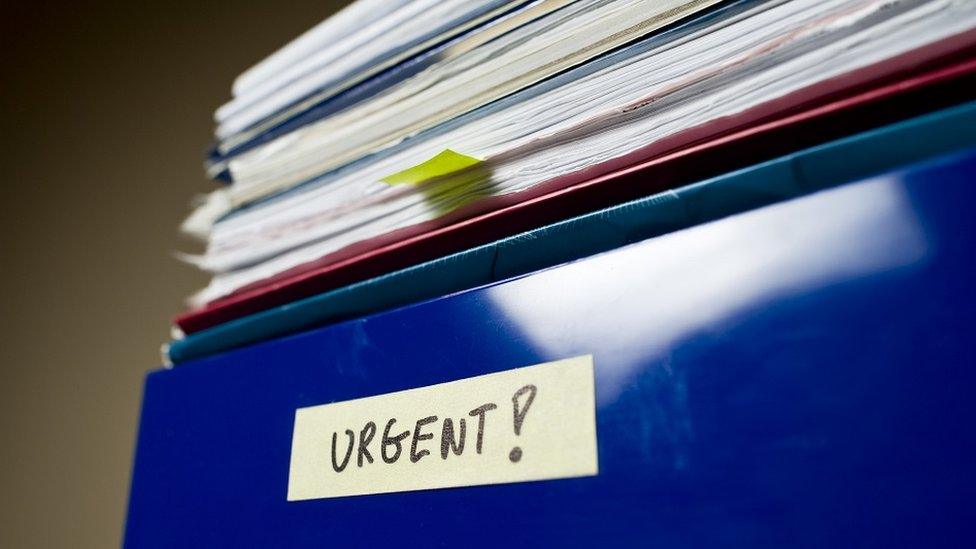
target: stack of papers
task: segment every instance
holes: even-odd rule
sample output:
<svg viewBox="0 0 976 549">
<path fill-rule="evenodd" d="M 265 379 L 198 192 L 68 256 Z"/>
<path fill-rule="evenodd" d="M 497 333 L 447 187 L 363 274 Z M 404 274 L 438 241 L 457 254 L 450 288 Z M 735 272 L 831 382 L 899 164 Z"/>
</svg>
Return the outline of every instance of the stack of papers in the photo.
<svg viewBox="0 0 976 549">
<path fill-rule="evenodd" d="M 214 275 L 210 284 L 189 299 L 194 308 L 204 308 L 246 290 L 289 282 L 313 267 L 347 259 L 349 249 L 365 250 L 407 235 L 513 201 L 536 200 L 588 178 L 694 143 L 810 101 L 974 44 L 976 2 L 969 0 L 771 0 L 767 1 L 669 0 L 359 0 L 239 76 L 233 86 L 233 99 L 216 110 L 216 143 L 206 166 L 211 176 L 230 182 L 203 199 L 182 229 L 207 240 L 206 253 L 186 259 Z"/>
</svg>

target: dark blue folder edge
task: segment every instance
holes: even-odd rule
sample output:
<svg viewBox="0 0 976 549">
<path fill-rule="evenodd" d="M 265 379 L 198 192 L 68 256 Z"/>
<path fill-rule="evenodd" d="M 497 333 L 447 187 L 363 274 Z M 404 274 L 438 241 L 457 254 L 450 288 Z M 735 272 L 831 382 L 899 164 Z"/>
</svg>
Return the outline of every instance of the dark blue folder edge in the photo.
<svg viewBox="0 0 976 549">
<path fill-rule="evenodd" d="M 251 315 L 190 335 L 169 345 L 168 358 L 175 364 L 335 322 L 478 287 L 632 243 L 844 183 L 976 145 L 976 101 L 834 141 L 672 191 L 668 191 L 558 223 Z"/>
</svg>

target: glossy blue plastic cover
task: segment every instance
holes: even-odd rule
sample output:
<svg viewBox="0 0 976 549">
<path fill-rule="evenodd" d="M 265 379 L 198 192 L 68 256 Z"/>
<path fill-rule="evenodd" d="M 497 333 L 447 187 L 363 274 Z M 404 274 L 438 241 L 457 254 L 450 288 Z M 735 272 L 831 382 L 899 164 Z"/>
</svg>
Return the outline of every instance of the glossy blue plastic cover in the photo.
<svg viewBox="0 0 976 549">
<path fill-rule="evenodd" d="M 673 191 L 626 203 L 545 227 L 228 322 L 172 342 L 167 353 L 172 363 L 179 363 L 310 328 L 387 309 L 509 278 L 640 240 L 849 181 L 946 152 L 976 144 L 976 102 L 858 134 Z"/>
<path fill-rule="evenodd" d="M 126 530 L 127 547 L 419 547 L 622 546 L 687 547 L 956 547 L 972 545 L 976 490 L 976 365 L 975 154 L 971 152 L 690 228 L 509 281 L 281 339 L 148 374 Z M 590 353 L 595 360 L 599 475 L 587 478 L 293 502 L 285 501 L 295 408 L 396 391 Z"/>
</svg>

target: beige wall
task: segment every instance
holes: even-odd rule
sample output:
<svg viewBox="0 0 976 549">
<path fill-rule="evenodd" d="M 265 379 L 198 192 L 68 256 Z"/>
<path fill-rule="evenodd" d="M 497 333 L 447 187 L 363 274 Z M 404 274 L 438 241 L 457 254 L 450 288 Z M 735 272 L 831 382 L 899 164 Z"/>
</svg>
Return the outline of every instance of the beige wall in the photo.
<svg viewBox="0 0 976 549">
<path fill-rule="evenodd" d="M 81 4 L 6 3 L 0 16 L 0 91 L 2 130 L 0 137 L 0 400 L 0 507 L 0 547 L 113 547 L 120 543 L 143 374 L 158 364 L 158 345 L 167 337 L 169 317 L 180 308 L 182 298 L 205 281 L 202 276 L 171 258 L 172 250 L 190 248 L 175 232 L 192 194 L 211 188 L 202 174 L 201 159 L 211 129 L 211 111 L 228 97 L 231 80 L 238 72 L 321 19 L 340 2 L 308 1 L 298 2 L 148 2 Z"/>
</svg>

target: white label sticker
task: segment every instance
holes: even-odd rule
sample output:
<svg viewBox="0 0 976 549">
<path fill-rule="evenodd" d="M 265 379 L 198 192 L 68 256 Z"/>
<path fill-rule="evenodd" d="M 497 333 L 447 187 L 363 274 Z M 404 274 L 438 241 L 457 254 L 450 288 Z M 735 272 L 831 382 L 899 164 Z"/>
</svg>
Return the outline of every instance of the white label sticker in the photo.
<svg viewBox="0 0 976 549">
<path fill-rule="evenodd" d="M 380 493 L 590 476 L 598 474 L 593 365 L 592 356 L 583 356 L 399 392 L 296 410 L 287 499 L 291 501 Z"/>
</svg>

